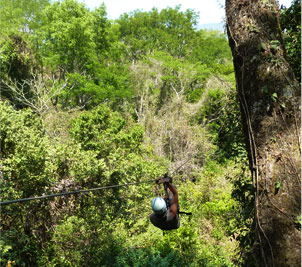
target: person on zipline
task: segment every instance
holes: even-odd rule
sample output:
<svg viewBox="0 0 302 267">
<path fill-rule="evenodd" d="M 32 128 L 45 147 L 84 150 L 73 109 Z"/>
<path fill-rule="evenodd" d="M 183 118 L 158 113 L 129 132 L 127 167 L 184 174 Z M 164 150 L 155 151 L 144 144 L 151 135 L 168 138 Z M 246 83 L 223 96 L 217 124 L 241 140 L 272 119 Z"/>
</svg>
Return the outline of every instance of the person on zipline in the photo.
<svg viewBox="0 0 302 267">
<path fill-rule="evenodd" d="M 153 212 L 150 216 L 151 223 L 162 230 L 168 230 L 177 229 L 180 227 L 180 223 L 178 213 L 179 208 L 178 201 L 178 191 L 176 187 L 172 185 L 172 178 L 165 177 L 157 180 L 156 184 L 160 184 L 164 183 L 165 188 L 167 195 L 167 200 L 157 196 L 151 200 L 151 205 Z"/>
</svg>

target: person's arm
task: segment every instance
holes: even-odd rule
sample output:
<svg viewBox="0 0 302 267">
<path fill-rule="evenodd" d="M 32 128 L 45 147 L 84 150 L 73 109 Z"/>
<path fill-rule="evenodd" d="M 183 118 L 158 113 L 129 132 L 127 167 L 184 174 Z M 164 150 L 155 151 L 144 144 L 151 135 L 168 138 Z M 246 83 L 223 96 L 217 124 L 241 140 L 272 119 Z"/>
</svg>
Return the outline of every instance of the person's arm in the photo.
<svg viewBox="0 0 302 267">
<path fill-rule="evenodd" d="M 178 207 L 178 190 L 172 185 L 174 184 L 168 183 L 167 182 L 167 187 L 170 189 L 173 194 L 172 201 L 172 203 L 170 207 L 170 212 L 173 217 L 177 215 Z"/>
</svg>

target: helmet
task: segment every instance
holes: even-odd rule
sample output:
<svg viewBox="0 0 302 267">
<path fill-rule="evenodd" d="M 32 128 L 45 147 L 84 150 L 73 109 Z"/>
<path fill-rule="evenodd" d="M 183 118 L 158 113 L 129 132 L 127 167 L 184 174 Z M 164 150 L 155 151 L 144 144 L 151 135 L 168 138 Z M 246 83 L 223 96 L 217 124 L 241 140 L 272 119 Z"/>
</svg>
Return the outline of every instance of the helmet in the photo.
<svg viewBox="0 0 302 267">
<path fill-rule="evenodd" d="M 153 210 L 155 214 L 162 214 L 166 212 L 167 210 L 167 208 L 166 203 L 164 199 L 160 197 L 155 197 L 154 199 L 153 197 L 151 204 L 152 210 Z"/>
</svg>

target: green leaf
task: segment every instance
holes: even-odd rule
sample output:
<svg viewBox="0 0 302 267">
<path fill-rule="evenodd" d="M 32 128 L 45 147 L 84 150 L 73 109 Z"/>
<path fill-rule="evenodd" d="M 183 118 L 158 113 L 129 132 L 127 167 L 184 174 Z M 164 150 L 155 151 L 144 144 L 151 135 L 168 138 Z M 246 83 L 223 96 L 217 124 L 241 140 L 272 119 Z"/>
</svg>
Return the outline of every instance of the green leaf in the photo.
<svg viewBox="0 0 302 267">
<path fill-rule="evenodd" d="M 275 188 L 277 189 L 281 189 L 282 187 L 282 185 L 280 181 L 277 181 L 275 184 Z"/>
<path fill-rule="evenodd" d="M 276 92 L 272 94 L 271 97 L 274 102 L 276 102 L 276 101 L 278 97 L 277 93 Z"/>
<path fill-rule="evenodd" d="M 265 43 L 261 43 L 261 48 L 264 50 L 266 50 L 266 44 Z"/>
</svg>

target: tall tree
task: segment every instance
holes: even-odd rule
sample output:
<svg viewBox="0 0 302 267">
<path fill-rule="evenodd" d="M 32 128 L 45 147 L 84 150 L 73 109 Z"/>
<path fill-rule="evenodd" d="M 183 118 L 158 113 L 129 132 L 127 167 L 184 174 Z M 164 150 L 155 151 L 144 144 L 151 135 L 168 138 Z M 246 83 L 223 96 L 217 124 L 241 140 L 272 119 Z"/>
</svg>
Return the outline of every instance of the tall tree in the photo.
<svg viewBox="0 0 302 267">
<path fill-rule="evenodd" d="M 189 9 L 184 12 L 180 11 L 181 6 L 177 6 L 174 8 L 167 8 L 160 11 L 160 12 L 155 8 L 148 12 L 143 12 L 139 10 L 132 12 L 123 14 L 117 22 L 120 26 L 121 37 L 127 48 L 129 58 L 134 62 L 141 58 L 144 55 L 151 53 L 156 50 L 159 51 L 166 51 L 172 55 L 180 58 L 184 56 L 191 48 L 192 41 L 195 36 L 195 27 L 197 23 L 198 14 L 194 10 Z"/>
<path fill-rule="evenodd" d="M 301 160 L 300 133 L 300 87 L 286 58 L 279 22 L 279 10 L 275 0 L 260 0 L 248 1 L 226 0 L 226 9 L 227 31 L 232 52 L 237 84 L 237 90 L 240 98 L 244 129 L 249 155 L 250 164 L 255 190 L 255 205 L 256 241 L 254 245 L 254 251 L 260 266 L 300 266 L 300 233 L 301 219 L 299 215 L 301 207 L 300 185 L 300 164 Z"/>
<path fill-rule="evenodd" d="M 15 1 L 7 0 L 0 0 L 0 7 L 1 11 L 0 22 L 0 29 L 1 35 L 6 34 L 13 34 L 15 35 L 25 33 L 29 33 L 35 30 L 37 24 L 41 18 L 41 10 L 50 3 L 48 0 L 26 0 L 28 1 L 20 0 L 13 0 Z"/>
<path fill-rule="evenodd" d="M 85 5 L 74 0 L 65 0 L 61 2 L 57 1 L 55 2 L 44 10 L 44 20 L 39 32 L 42 53 L 42 57 L 47 65 L 61 69 L 63 77 L 65 72 L 74 73 L 74 72 L 83 73 L 88 71 L 95 50 L 94 35 L 93 29 L 91 25 L 93 25 L 93 19 L 91 14 Z"/>
</svg>

